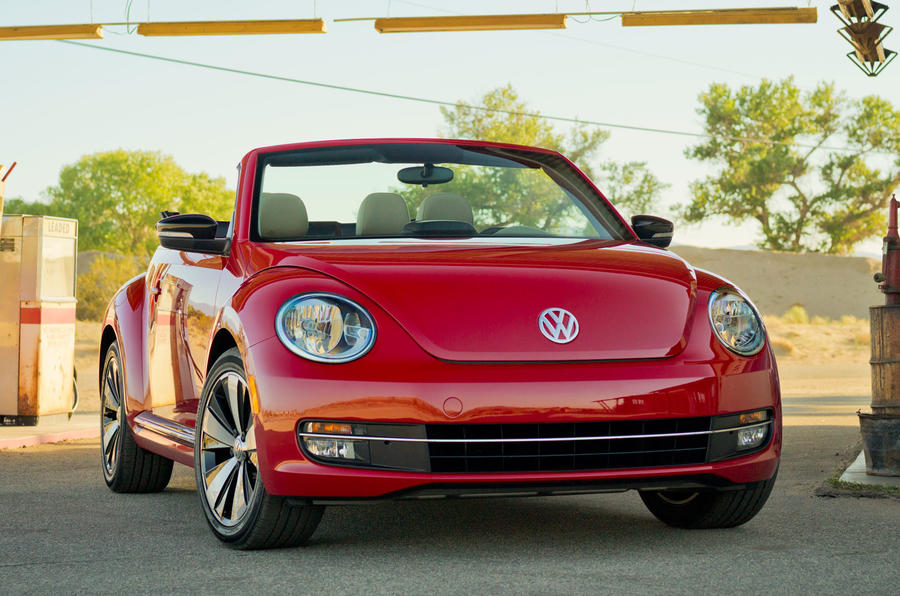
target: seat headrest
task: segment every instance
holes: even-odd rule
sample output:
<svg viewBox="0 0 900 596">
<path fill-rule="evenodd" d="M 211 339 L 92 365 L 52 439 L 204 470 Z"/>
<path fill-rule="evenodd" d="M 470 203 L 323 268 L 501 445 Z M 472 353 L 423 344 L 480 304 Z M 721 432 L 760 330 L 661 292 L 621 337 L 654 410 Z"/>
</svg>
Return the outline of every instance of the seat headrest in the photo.
<svg viewBox="0 0 900 596">
<path fill-rule="evenodd" d="M 298 196 L 287 193 L 264 193 L 260 195 L 258 215 L 259 234 L 269 240 L 291 240 L 301 238 L 307 234 L 309 225 L 307 212 L 304 204 Z"/>
<path fill-rule="evenodd" d="M 417 213 L 416 221 L 437 220 L 447 220 L 462 221 L 474 225 L 473 211 L 468 201 L 457 193 L 444 192 L 431 195 L 420 204 Z"/>
<path fill-rule="evenodd" d="M 402 233 L 404 226 L 410 222 L 410 215 L 406 203 L 398 193 L 378 192 L 367 195 L 361 204 L 357 215 L 356 236 L 391 235 L 396 235 Z"/>
</svg>

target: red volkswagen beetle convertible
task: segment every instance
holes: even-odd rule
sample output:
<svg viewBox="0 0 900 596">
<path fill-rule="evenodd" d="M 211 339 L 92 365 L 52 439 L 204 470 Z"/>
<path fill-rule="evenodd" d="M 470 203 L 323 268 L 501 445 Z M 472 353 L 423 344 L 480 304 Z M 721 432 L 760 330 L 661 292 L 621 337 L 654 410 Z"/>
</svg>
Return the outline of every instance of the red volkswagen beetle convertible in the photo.
<svg viewBox="0 0 900 596">
<path fill-rule="evenodd" d="M 776 364 L 757 311 L 746 295 L 726 280 L 693 267 L 667 250 L 672 223 L 652 216 L 635 216 L 628 225 L 585 175 L 561 154 L 543 149 L 472 141 L 385 139 L 305 143 L 255 149 L 243 157 L 234 215 L 228 223 L 201 214 L 165 214 L 157 226 L 161 245 L 145 274 L 132 280 L 115 295 L 106 312 L 101 348 L 102 470 L 108 487 L 117 492 L 156 492 L 167 486 L 174 461 L 193 466 L 202 509 L 215 536 L 238 548 L 300 545 L 313 533 L 328 502 L 468 496 L 545 495 L 637 490 L 650 511 L 663 522 L 679 527 L 716 528 L 741 525 L 760 511 L 774 484 L 780 456 L 781 414 Z"/>
</svg>

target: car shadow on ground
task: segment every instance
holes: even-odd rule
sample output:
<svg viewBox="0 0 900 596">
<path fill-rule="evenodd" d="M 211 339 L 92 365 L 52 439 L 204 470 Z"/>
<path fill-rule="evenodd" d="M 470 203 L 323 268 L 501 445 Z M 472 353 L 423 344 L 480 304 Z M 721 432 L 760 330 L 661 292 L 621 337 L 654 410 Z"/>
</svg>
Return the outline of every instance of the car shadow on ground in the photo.
<svg viewBox="0 0 900 596">
<path fill-rule="evenodd" d="M 304 550 L 338 547 L 364 547 L 376 544 L 383 548 L 402 547 L 430 548 L 437 544 L 466 544 L 470 546 L 498 544 L 508 541 L 522 543 L 560 544 L 584 541 L 606 543 L 620 547 L 632 539 L 643 542 L 648 533 L 669 530 L 645 510 L 636 491 L 572 496 L 512 498 L 461 498 L 420 501 L 377 501 L 326 506 L 321 524 Z M 196 495 L 193 470 L 176 465 L 169 487 L 155 498 L 171 502 L 165 509 L 184 511 L 184 523 L 191 525 L 202 518 Z"/>
</svg>

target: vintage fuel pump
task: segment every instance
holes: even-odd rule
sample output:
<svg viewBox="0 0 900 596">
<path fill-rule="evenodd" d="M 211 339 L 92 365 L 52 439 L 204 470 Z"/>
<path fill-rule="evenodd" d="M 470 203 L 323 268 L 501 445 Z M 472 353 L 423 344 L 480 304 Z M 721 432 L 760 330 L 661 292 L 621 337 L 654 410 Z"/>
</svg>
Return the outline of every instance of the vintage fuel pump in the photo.
<svg viewBox="0 0 900 596">
<path fill-rule="evenodd" d="M 36 425 L 44 421 L 52 422 L 68 417 L 78 405 L 74 374 L 76 254 L 78 221 L 69 219 L 24 215 L 3 214 L 2 200 L 5 181 L 11 171 L 11 166 L 0 180 L 0 425 Z"/>
<path fill-rule="evenodd" d="M 898 202 L 894 195 L 890 202 L 888 231 L 883 243 L 882 271 L 874 276 L 886 298 L 884 305 L 870 307 L 872 387 L 871 413 L 859 413 L 861 433 L 868 475 L 900 476 L 900 235 L 898 231 Z"/>
</svg>

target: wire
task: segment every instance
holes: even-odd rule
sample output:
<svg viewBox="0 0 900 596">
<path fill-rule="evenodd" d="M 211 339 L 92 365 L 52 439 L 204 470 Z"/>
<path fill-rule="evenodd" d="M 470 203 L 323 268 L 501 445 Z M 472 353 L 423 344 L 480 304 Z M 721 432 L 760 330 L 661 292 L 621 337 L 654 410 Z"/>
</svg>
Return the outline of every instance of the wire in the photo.
<svg viewBox="0 0 900 596">
<path fill-rule="evenodd" d="M 547 34 L 566 40 L 579 42 L 642 56 L 710 70 L 732 74 L 755 80 L 763 78 L 764 76 L 722 67 L 705 64 L 671 56 L 662 55 L 651 52 L 611 44 L 592 39 L 585 38 L 572 35 L 554 32 L 544 32 Z"/>
<path fill-rule="evenodd" d="M 367 95 L 455 108 L 461 104 L 456 102 L 346 86 L 299 79 L 174 58 L 95 45 L 67 40 L 57 40 L 61 43 L 91 49 L 217 71 L 265 79 Z M 818 148 L 835 151 L 851 152 L 856 150 L 850 148 L 788 142 L 761 138 L 731 136 L 666 129 L 597 121 L 569 117 L 545 115 L 537 112 L 521 112 L 475 105 L 466 105 L 465 108 L 490 113 L 496 113 L 569 123 L 635 131 L 698 138 L 717 138 L 729 141 L 789 146 L 804 148 Z"/>
<path fill-rule="evenodd" d="M 132 34 L 137 30 L 136 26 L 133 30 L 130 25 L 130 11 L 134 0 L 126 0 L 125 14 L 126 30 L 128 34 Z"/>
</svg>

